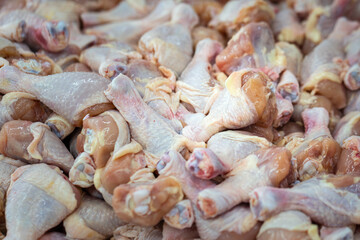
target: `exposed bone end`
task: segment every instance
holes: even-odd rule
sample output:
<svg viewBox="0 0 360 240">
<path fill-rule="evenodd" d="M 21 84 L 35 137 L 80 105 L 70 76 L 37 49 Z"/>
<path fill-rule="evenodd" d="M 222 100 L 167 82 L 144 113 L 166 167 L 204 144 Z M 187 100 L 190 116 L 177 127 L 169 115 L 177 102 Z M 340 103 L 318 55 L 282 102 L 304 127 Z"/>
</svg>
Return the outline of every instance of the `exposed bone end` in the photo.
<svg viewBox="0 0 360 240">
<path fill-rule="evenodd" d="M 123 184 L 114 189 L 113 206 L 115 211 L 120 219 L 122 219 L 127 222 L 138 224 L 144 226 L 153 226 L 160 222 L 163 216 L 173 208 L 175 204 L 181 200 L 183 196 L 181 185 L 174 177 L 160 177 L 151 182 L 143 182 L 128 184 Z"/>
<path fill-rule="evenodd" d="M 90 155 L 84 152 L 80 154 L 79 154 L 77 158 L 75 160 L 74 164 L 70 170 L 69 175 L 69 179 L 74 185 L 79 186 L 83 188 L 87 188 L 92 186 L 93 184 L 96 167 L 94 162 Z"/>
<path fill-rule="evenodd" d="M 216 203 L 213 199 L 205 197 L 198 195 L 197 203 L 196 203 L 198 208 L 203 214 L 206 218 L 209 218 L 217 216 L 219 211 L 218 210 L 216 204 Z"/>
<path fill-rule="evenodd" d="M 209 149 L 205 148 L 196 148 L 190 156 L 186 164 L 187 170 L 189 171 L 195 176 L 199 178 L 206 179 L 211 179 L 219 175 L 224 174 L 227 170 L 223 165 L 216 155 Z"/>
<path fill-rule="evenodd" d="M 45 122 L 50 128 L 52 132 L 53 132 L 61 139 L 63 139 L 72 133 L 75 128 L 71 123 L 61 116 L 55 113 L 54 113 L 49 116 L 49 117 Z"/>
<path fill-rule="evenodd" d="M 275 120 L 273 124 L 274 127 L 280 127 L 286 124 L 290 119 L 294 110 L 291 101 L 287 99 L 285 99 L 278 93 L 276 93 L 276 99 L 277 115 Z"/>
<path fill-rule="evenodd" d="M 345 76 L 344 81 L 345 86 L 350 90 L 354 90 L 353 91 L 360 89 L 360 68 L 359 64 L 355 64 L 348 70 Z"/>
<path fill-rule="evenodd" d="M 84 151 L 91 155 L 95 162 L 97 168 L 103 168 L 110 157 L 112 151 L 114 151 L 115 144 L 119 134 L 119 130 L 115 120 L 109 115 L 100 115 L 95 117 L 85 118 L 83 124 L 83 129 L 84 129 L 82 133 L 84 137 L 84 141 L 83 145 Z"/>
<path fill-rule="evenodd" d="M 41 30 L 41 33 L 40 31 L 41 36 L 37 36 L 37 39 L 38 43 L 41 47 L 47 51 L 54 52 L 58 52 L 64 49 L 68 46 L 69 40 L 69 34 L 68 25 L 63 21 L 46 21 L 40 26 Z M 40 41 L 41 38 L 45 40 L 46 41 Z"/>
<path fill-rule="evenodd" d="M 0 28 L 1 32 L 1 36 L 2 36 L 10 40 L 18 42 L 21 42 L 25 40 L 27 33 L 26 28 L 26 24 L 25 20 L 21 20 L 19 21 L 14 21 L 10 23 L 6 24 L 3 24 Z"/>
<path fill-rule="evenodd" d="M 193 225 L 194 221 L 194 214 L 191 202 L 191 201 L 187 199 L 179 202 L 164 216 L 164 219 L 167 224 L 177 229 L 180 229 L 189 228 Z"/>
<path fill-rule="evenodd" d="M 114 79 L 116 77 L 121 73 L 121 74 L 125 74 L 127 70 L 127 66 L 125 63 L 117 61 L 111 60 L 107 60 L 100 65 L 99 70 L 99 74 L 105 77 L 110 79 Z"/>
<path fill-rule="evenodd" d="M 299 83 L 295 76 L 291 71 L 287 70 L 283 73 L 282 73 L 280 81 L 277 87 L 277 91 L 281 94 L 282 97 L 289 100 L 293 103 L 297 103 L 299 99 L 300 92 L 299 91 Z"/>
<path fill-rule="evenodd" d="M 266 187 L 262 187 L 256 189 L 252 192 L 249 194 L 250 198 L 250 208 L 256 219 L 263 221 L 270 217 L 276 209 L 278 205 L 278 201 L 275 196 L 271 190 L 271 188 Z"/>
<path fill-rule="evenodd" d="M 144 152 L 142 151 L 142 147 L 137 142 L 133 141 L 126 145 L 125 145 L 116 152 L 113 152 L 112 156 L 107 163 L 101 175 L 101 182 L 103 186 L 109 193 L 113 193 L 114 189 L 121 184 L 125 184 L 129 182 L 132 175 L 137 171 L 144 168 L 146 165 L 146 161 Z"/>
<path fill-rule="evenodd" d="M 299 179 L 303 181 L 311 178 L 319 174 L 326 173 L 334 173 L 336 165 L 340 158 L 341 148 L 339 144 L 333 139 L 329 137 L 323 135 L 312 139 L 305 139 L 305 142 L 298 148 L 302 151 L 297 150 L 297 152 L 293 154 L 296 158 L 296 162 L 299 174 Z"/>
</svg>

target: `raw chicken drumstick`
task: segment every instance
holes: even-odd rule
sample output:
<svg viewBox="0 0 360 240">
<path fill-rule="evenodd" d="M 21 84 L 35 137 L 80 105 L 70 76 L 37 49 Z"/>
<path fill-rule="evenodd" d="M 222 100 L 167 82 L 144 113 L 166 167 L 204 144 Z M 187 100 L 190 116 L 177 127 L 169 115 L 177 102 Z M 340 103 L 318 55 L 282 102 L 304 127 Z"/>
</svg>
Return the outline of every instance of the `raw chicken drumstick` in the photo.
<svg viewBox="0 0 360 240">
<path fill-rule="evenodd" d="M 12 66 L 0 67 L 0 93 L 5 93 L 17 91 L 30 93 L 52 110 L 62 116 L 76 126 L 81 126 L 83 118 L 88 114 L 91 116 L 96 115 L 113 108 L 113 106 L 105 96 L 103 92 L 111 81 L 94 73 L 76 72 L 71 72 L 55 74 L 47 76 L 36 76 L 24 73 Z"/>
<path fill-rule="evenodd" d="M 273 80 L 277 80 L 279 73 L 276 66 L 274 54 L 275 52 L 275 42 L 273 34 L 268 24 L 264 22 L 260 22 L 258 23 L 250 23 L 243 27 L 231 38 L 226 47 L 216 58 L 216 64 L 220 70 L 229 75 L 233 72 L 246 68 L 257 68 L 265 70 L 271 70 L 269 72 Z M 230 1 L 233 2 L 238 2 L 236 1 Z"/>
<path fill-rule="evenodd" d="M 243 131 L 235 131 L 227 130 L 214 135 L 207 141 L 207 148 L 196 148 L 190 156 L 186 163 L 187 170 L 191 172 L 196 177 L 204 179 L 210 179 L 222 174 L 226 174 L 237 166 L 240 161 L 256 151 L 260 149 L 264 149 L 270 147 L 272 144 L 264 138 L 256 136 L 250 133 Z"/>
<path fill-rule="evenodd" d="M 226 88 L 221 91 L 211 107 L 208 115 L 204 116 L 198 123 L 193 123 L 185 127 L 182 132 L 184 136 L 196 141 L 207 141 L 212 135 L 225 129 L 235 129 L 245 127 L 255 123 L 265 126 L 270 126 L 276 116 L 275 98 L 271 91 L 271 86 L 272 84 L 268 77 L 261 71 L 254 69 L 247 68 L 232 73 L 225 81 Z"/>
<path fill-rule="evenodd" d="M 64 240 L 68 239 L 111 240 L 283 240 L 357 239 L 360 235 L 360 19 L 360 0 L 354 0 L 39 0 L 0 0 L 0 239 L 17 240 Z"/>
<path fill-rule="evenodd" d="M 292 188 L 261 187 L 254 190 L 250 195 L 250 203 L 251 209 L 258 220 L 265 220 L 283 211 L 290 210 L 298 210 L 303 212 L 311 218 L 315 222 L 330 227 L 342 227 L 347 225 L 360 223 L 360 207 L 359 190 L 360 178 L 349 175 L 340 176 L 324 175 L 320 177 L 315 177 L 297 184 Z"/>
<path fill-rule="evenodd" d="M 226 179 L 215 187 L 201 191 L 198 195 L 197 200 L 197 207 L 202 212 L 204 217 L 209 218 L 217 216 L 222 213 L 223 213 L 242 202 L 249 202 L 249 193 L 257 187 L 266 186 L 271 186 L 278 187 L 283 180 L 292 172 L 291 165 L 291 153 L 285 148 L 268 148 L 270 149 L 259 150 L 243 159 L 239 162 L 235 168 L 225 175 Z"/>
<path fill-rule="evenodd" d="M 311 52 L 305 56 L 302 66 L 301 82 L 303 90 L 319 94 L 326 97 L 339 109 L 344 108 L 346 104 L 345 88 L 340 84 L 342 83 L 341 72 L 343 71 L 343 67 L 341 61 L 345 56 L 343 38 L 349 34 L 360 25 L 358 22 L 349 21 L 345 18 L 340 18 L 336 23 L 334 29 L 328 38 L 322 42 Z"/>
<path fill-rule="evenodd" d="M 9 240 L 14 239 L 35 240 L 42 236 L 48 230 L 56 226 L 68 215 L 74 211 L 80 202 L 80 191 L 74 187 L 61 172 L 58 168 L 42 164 L 34 164 L 18 168 L 11 176 L 11 183 L 7 193 L 6 214 L 7 235 L 5 239 Z"/>
<path fill-rule="evenodd" d="M 0 15 L 0 25 L 1 35 L 11 40 L 14 40 L 18 42 L 25 40 L 28 45 L 36 49 L 42 48 L 45 50 L 52 52 L 57 52 L 62 50 L 67 47 L 69 39 L 69 35 L 67 26 L 65 22 L 61 21 L 48 21 L 44 18 L 38 15 L 26 10 L 14 10 Z"/>
<path fill-rule="evenodd" d="M 189 173 L 185 167 L 185 160 L 177 151 L 168 151 L 160 160 L 157 165 L 157 169 L 161 177 L 162 176 L 173 176 L 179 181 L 186 196 L 193 203 L 193 207 L 195 214 L 195 220 L 200 237 L 204 239 L 232 239 L 232 237 L 236 239 L 243 237 L 246 239 L 246 237 L 252 240 L 259 230 L 260 225 L 256 220 L 248 207 L 242 206 L 238 206 L 223 214 L 213 219 L 205 219 L 195 205 L 198 193 L 203 190 L 212 188 L 216 186 L 213 182 L 207 180 L 199 179 Z"/>
<path fill-rule="evenodd" d="M 180 99 L 194 108 L 195 112 L 198 112 L 206 114 L 209 110 L 217 95 L 220 90 L 219 87 L 214 78 L 211 65 L 214 61 L 216 56 L 222 51 L 222 47 L 220 43 L 214 40 L 204 39 L 197 44 L 195 53 L 193 58 L 182 73 L 176 84 L 176 91 L 180 93 Z"/>
<path fill-rule="evenodd" d="M 47 125 L 38 122 L 34 123 L 27 121 L 16 120 L 5 123 L 0 132 L 0 153 L 11 158 L 18 159 L 28 163 L 45 163 L 54 165 L 59 167 L 67 173 L 68 173 L 74 162 L 74 158 L 60 139 L 51 131 Z"/>
<path fill-rule="evenodd" d="M 300 180 L 305 180 L 315 176 L 321 173 L 334 173 L 337 162 L 340 157 L 341 151 L 340 145 L 333 139 L 328 128 L 329 120 L 328 112 L 323 108 L 310 108 L 312 109 L 307 109 L 301 114 L 304 121 L 305 129 L 305 138 L 295 138 L 285 146 L 291 151 L 292 155 L 296 160 L 297 169 L 300 176 Z"/>
<path fill-rule="evenodd" d="M 137 59 L 142 57 L 140 53 L 136 52 L 130 45 L 119 42 L 112 42 L 100 45 L 91 47 L 86 49 L 81 53 L 80 60 L 83 63 L 87 65 L 94 71 L 98 73 L 103 76 L 111 79 L 115 77 L 120 73 L 124 73 L 127 69 L 127 65 L 130 59 Z"/>
<path fill-rule="evenodd" d="M 236 0 L 234 1 L 230 1 L 225 4 L 222 10 L 209 24 L 210 26 L 214 27 L 218 30 L 226 33 L 229 38 L 243 25 L 252 22 L 271 22 L 275 15 L 273 9 L 268 2 L 261 0 Z"/>
<path fill-rule="evenodd" d="M 117 22 L 129 20 L 134 19 L 138 19 L 144 17 L 158 4 L 158 0 L 136 1 L 131 1 L 127 0 L 125 1 L 121 1 L 118 5 L 111 9 L 106 11 L 96 12 L 86 12 L 81 15 L 82 21 L 85 27 L 102 24 L 110 22 Z"/>
<path fill-rule="evenodd" d="M 288 8 L 286 3 L 281 3 L 279 7 L 279 11 L 278 11 L 272 24 L 272 28 L 274 33 L 276 37 L 279 41 L 284 41 L 300 45 L 303 43 L 305 31 L 298 18 L 294 10 L 290 8 Z"/>
<path fill-rule="evenodd" d="M 114 210 L 120 219 L 129 222 L 145 226 L 153 226 L 159 223 L 163 216 L 173 208 L 177 202 L 182 201 L 183 195 L 180 182 L 174 177 L 167 177 L 163 176 L 151 181 L 139 182 L 120 185 L 114 189 L 114 194 L 112 202 Z"/>
<path fill-rule="evenodd" d="M 21 161 L 5 157 L 4 156 L 0 154 L 0 223 L 2 226 L 5 222 L 5 212 L 6 194 L 8 189 L 10 185 L 11 178 L 11 174 L 18 168 L 22 166 L 27 165 Z"/>
<path fill-rule="evenodd" d="M 149 15 L 139 19 L 118 22 L 114 22 L 93 27 L 84 29 L 86 34 L 95 35 L 99 39 L 103 41 L 119 41 L 130 44 L 137 44 L 138 41 L 143 34 L 148 31 L 160 24 L 166 22 L 170 19 L 171 12 L 175 5 L 173 0 L 161 0 Z"/>
<path fill-rule="evenodd" d="M 160 65 L 171 69 L 178 74 L 179 76 L 189 62 L 190 62 L 193 51 L 191 32 L 192 28 L 197 24 L 199 20 L 197 15 L 190 5 L 181 3 L 174 8 L 172 12 L 171 21 L 158 26 L 147 32 L 141 37 L 138 44 L 140 50 L 146 59 L 150 60 Z"/>
<path fill-rule="evenodd" d="M 105 92 L 108 99 L 113 102 L 116 107 L 124 118 L 129 124 L 130 131 L 132 138 L 140 144 L 144 148 L 148 165 L 151 168 L 155 168 L 155 166 L 162 154 L 171 149 L 182 151 L 186 146 L 191 150 L 196 147 L 204 146 L 204 144 L 191 141 L 185 137 L 176 133 L 156 112 L 143 101 L 136 89 L 134 83 L 126 76 L 121 74 L 113 80 Z"/>
</svg>

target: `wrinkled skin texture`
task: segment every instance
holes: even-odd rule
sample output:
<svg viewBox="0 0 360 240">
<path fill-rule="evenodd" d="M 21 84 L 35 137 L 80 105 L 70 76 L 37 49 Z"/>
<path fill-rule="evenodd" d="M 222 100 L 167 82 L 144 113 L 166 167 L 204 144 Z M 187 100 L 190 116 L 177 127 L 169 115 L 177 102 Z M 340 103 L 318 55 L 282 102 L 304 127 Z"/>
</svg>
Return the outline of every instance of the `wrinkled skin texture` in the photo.
<svg viewBox="0 0 360 240">
<path fill-rule="evenodd" d="M 183 119 L 182 115 L 186 114 L 186 110 L 180 103 L 179 94 L 174 93 L 176 78 L 175 73 L 171 70 L 162 66 L 158 66 L 154 63 L 147 60 L 137 59 L 127 65 L 127 70 L 125 74 L 134 81 L 134 84 L 141 97 L 143 97 L 144 102 L 148 105 L 155 111 L 160 114 L 164 121 L 178 133 L 180 133 L 183 127 L 181 120 Z"/>
<path fill-rule="evenodd" d="M 69 214 L 74 211 L 77 206 L 80 196 L 79 190 L 73 187 L 66 177 L 60 173 L 59 169 L 51 167 L 45 164 L 35 164 L 18 168 L 11 176 L 11 182 L 7 195 L 6 214 L 7 234 L 6 239 L 38 239 L 48 230 L 56 226 Z M 50 206 L 44 209 L 44 205 Z"/>
<path fill-rule="evenodd" d="M 204 219 L 201 215 L 200 211 L 196 209 L 195 211 L 196 223 L 200 237 L 203 239 L 216 240 L 224 239 L 228 240 L 245 239 L 247 240 L 254 239 L 258 232 L 261 224 L 255 219 L 254 215 L 250 211 L 249 207 L 240 205 L 221 215 L 215 218 L 209 219 Z"/>
<path fill-rule="evenodd" d="M 23 73 L 14 67 L 7 66 L 0 69 L 0 93 L 6 93 L 14 91 L 18 91 L 30 93 L 52 110 L 62 116 L 75 126 L 80 126 L 85 115 L 89 114 L 90 116 L 97 115 L 105 111 L 113 108 L 113 106 L 105 96 L 103 91 L 106 89 L 110 81 L 94 73 L 74 72 L 60 73 L 47 76 L 36 76 Z M 76 101 L 78 104 L 71 104 Z"/>
<path fill-rule="evenodd" d="M 83 239 L 105 239 L 112 236 L 114 230 L 119 226 L 125 224 L 116 215 L 114 211 L 108 204 L 103 201 L 99 199 L 87 196 L 84 196 L 77 210 L 67 217 L 64 221 L 64 225 L 66 233 L 68 238 Z"/>
<path fill-rule="evenodd" d="M 144 227 L 130 223 L 125 225 L 124 225 L 117 228 L 114 232 L 114 236 L 115 240 L 131 239 L 143 239 L 154 240 L 158 240 L 162 239 L 162 234 L 161 229 L 158 228 L 160 227 Z"/>
</svg>

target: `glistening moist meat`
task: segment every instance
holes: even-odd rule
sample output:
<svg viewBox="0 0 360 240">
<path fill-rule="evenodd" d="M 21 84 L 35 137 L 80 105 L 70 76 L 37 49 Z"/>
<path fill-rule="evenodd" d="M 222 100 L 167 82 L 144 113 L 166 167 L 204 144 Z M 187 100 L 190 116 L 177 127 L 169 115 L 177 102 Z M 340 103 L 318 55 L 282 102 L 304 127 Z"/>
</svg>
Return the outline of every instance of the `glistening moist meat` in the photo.
<svg viewBox="0 0 360 240">
<path fill-rule="evenodd" d="M 223 240 L 356 239 L 360 225 L 360 1 L 348 0 L 182 0 L 85 0 L 44 1 L 15 0 L 0 2 L 0 236 L 7 240 L 89 239 L 134 240 L 146 239 L 159 240 Z"/>
</svg>

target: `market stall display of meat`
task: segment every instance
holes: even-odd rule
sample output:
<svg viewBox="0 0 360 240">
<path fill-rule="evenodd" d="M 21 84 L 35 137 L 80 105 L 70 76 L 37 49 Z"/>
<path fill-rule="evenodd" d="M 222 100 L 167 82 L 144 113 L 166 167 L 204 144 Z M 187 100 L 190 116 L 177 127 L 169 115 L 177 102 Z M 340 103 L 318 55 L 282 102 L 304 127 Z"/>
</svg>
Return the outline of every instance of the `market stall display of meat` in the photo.
<svg viewBox="0 0 360 240">
<path fill-rule="evenodd" d="M 234 240 L 360 239 L 360 0 L 0 0 L 0 239 L 15 240 Z"/>
</svg>

